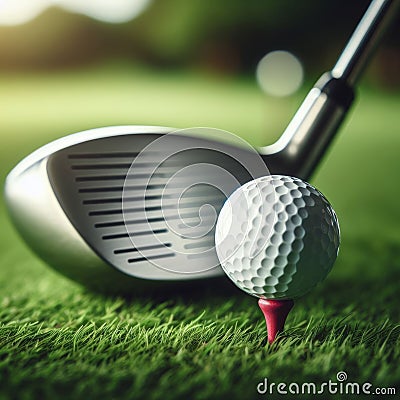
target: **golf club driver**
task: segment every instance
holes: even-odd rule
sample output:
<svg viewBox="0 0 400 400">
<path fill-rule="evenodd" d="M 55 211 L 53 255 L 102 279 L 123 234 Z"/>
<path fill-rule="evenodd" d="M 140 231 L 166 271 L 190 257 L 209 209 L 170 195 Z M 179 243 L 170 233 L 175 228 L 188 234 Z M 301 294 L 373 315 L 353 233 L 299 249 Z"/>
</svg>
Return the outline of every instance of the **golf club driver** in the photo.
<svg viewBox="0 0 400 400">
<path fill-rule="evenodd" d="M 214 231 L 217 215 L 227 197 L 239 186 L 251 180 L 269 173 L 283 174 L 309 179 L 332 140 L 354 99 L 354 87 L 394 8 L 392 0 L 373 0 L 344 49 L 332 71 L 323 75 L 307 96 L 285 131 L 275 144 L 256 150 L 238 138 L 229 137 L 227 141 L 209 137 L 202 129 L 177 130 L 172 128 L 145 126 L 113 126 L 85 131 L 62 138 L 42 147 L 21 161 L 7 176 L 5 191 L 6 202 L 15 226 L 28 245 L 45 261 L 63 274 L 93 289 L 109 292 L 136 292 L 153 288 L 160 288 L 173 284 L 205 280 L 223 275 L 214 249 Z"/>
</svg>

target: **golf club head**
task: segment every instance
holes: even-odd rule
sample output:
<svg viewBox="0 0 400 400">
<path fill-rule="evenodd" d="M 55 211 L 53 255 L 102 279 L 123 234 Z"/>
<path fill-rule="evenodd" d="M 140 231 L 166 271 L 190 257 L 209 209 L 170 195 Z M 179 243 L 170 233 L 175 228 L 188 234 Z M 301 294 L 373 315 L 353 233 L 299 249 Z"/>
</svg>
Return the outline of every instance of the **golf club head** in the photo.
<svg viewBox="0 0 400 400">
<path fill-rule="evenodd" d="M 268 174 L 263 158 L 242 140 L 232 136 L 234 144 L 208 138 L 206 129 L 193 129 L 178 131 L 171 128 L 136 126 L 121 126 L 95 129 L 68 136 L 43 147 L 21 161 L 7 177 L 5 191 L 6 203 L 16 227 L 29 246 L 43 259 L 61 273 L 92 288 L 110 292 L 125 290 L 138 291 L 162 282 L 164 286 L 169 283 L 207 279 L 222 275 L 214 246 L 214 229 L 218 213 L 226 198 L 240 185 L 254 178 Z"/>
</svg>

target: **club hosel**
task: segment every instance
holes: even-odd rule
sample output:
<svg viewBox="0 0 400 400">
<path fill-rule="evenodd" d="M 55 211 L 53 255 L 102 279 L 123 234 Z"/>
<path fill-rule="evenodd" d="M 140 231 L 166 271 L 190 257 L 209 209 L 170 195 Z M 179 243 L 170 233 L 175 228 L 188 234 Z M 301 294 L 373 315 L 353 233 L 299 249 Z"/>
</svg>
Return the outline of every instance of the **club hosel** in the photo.
<svg viewBox="0 0 400 400">
<path fill-rule="evenodd" d="M 291 175 L 305 180 L 309 179 L 320 160 L 323 156 L 346 114 L 354 98 L 354 90 L 343 81 L 335 78 L 329 73 L 325 73 L 311 90 L 283 134 L 276 143 L 261 149 L 271 173 Z"/>
</svg>

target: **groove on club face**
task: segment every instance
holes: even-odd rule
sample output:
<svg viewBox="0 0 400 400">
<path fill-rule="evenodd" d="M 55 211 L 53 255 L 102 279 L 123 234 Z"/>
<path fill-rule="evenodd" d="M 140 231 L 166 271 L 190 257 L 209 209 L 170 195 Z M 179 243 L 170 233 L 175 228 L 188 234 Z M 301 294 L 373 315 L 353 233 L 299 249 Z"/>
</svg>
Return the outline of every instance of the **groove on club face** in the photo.
<svg viewBox="0 0 400 400">
<path fill-rule="evenodd" d="M 107 137 L 77 144 L 56 152 L 49 157 L 47 165 L 48 176 L 56 196 L 66 214 L 75 228 L 94 251 L 107 262 L 126 274 L 141 278 L 176 280 L 200 278 L 222 274 L 214 248 L 214 228 L 217 215 L 225 200 L 237 187 L 255 177 L 269 174 L 261 157 L 254 151 L 198 137 L 170 135 L 144 134 Z M 196 165 L 212 166 L 232 177 L 231 182 L 227 182 L 226 178 L 214 176 L 210 185 L 202 169 Z M 146 148 L 159 140 L 164 140 L 155 150 Z M 189 174 L 181 173 L 187 168 L 191 169 Z"/>
<path fill-rule="evenodd" d="M 155 234 L 160 235 L 158 234 L 168 233 L 167 229 L 155 229 L 157 230 L 140 231 L 128 233 L 115 234 L 111 235 L 106 235 L 102 236 L 102 240 L 109 240 L 127 238 L 134 236 L 143 236 Z"/>
<path fill-rule="evenodd" d="M 135 158 L 139 153 L 140 152 L 119 152 L 115 153 L 90 153 L 82 154 L 78 153 L 76 154 L 71 154 L 67 157 L 70 159 L 101 159 L 106 158 L 104 159 L 116 158 L 120 159 L 124 158 L 131 159 Z"/>
<path fill-rule="evenodd" d="M 171 243 L 163 243 L 159 245 L 149 246 L 144 246 L 141 248 L 132 248 L 120 249 L 114 250 L 114 253 L 117 254 L 130 253 L 135 252 L 139 252 L 145 250 L 152 250 L 158 247 L 162 247 L 163 246 L 167 247 L 171 247 Z"/>
</svg>

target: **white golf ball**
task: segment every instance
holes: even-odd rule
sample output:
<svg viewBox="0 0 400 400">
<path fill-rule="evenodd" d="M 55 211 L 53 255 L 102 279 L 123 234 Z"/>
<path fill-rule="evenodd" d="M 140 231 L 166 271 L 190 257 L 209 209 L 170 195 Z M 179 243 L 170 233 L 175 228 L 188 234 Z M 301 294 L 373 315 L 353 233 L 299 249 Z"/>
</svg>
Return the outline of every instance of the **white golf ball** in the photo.
<svg viewBox="0 0 400 400">
<path fill-rule="evenodd" d="M 309 184 L 297 178 L 277 175 L 272 175 L 250 181 L 235 191 L 224 204 L 217 221 L 215 238 L 217 254 L 223 269 L 230 279 L 241 289 L 254 296 L 270 299 L 292 299 L 303 295 L 324 279 L 330 271 L 337 257 L 340 240 L 340 232 L 336 214 L 327 200 L 319 191 Z"/>
</svg>

